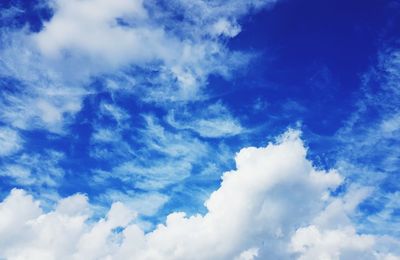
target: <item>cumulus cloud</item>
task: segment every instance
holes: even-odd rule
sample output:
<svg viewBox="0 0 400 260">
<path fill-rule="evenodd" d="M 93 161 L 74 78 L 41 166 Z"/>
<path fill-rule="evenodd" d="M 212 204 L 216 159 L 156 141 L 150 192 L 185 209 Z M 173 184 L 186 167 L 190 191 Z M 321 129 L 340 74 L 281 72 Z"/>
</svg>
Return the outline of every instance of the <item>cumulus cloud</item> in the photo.
<svg viewBox="0 0 400 260">
<path fill-rule="evenodd" d="M 204 202 L 208 213 L 187 216 L 182 212 L 170 213 L 165 222 L 146 234 L 135 222 L 136 214 L 119 202 L 114 203 L 105 217 L 94 221 L 90 221 L 90 208 L 85 195 L 77 194 L 60 201 L 55 209 L 46 213 L 41 210 L 37 201 L 23 191 L 14 189 L 0 205 L 0 236 L 8 239 L 1 239 L 0 255 L 9 259 L 31 258 L 40 259 L 217 259 L 293 259 L 395 259 L 399 253 L 395 246 L 398 240 L 357 233 L 351 223 L 350 218 L 359 202 L 368 194 L 368 189 L 355 187 L 343 196 L 332 196 L 330 192 L 340 185 L 344 179 L 335 171 L 321 171 L 314 168 L 311 162 L 306 159 L 306 150 L 296 131 L 289 131 L 275 142 L 261 148 L 250 147 L 242 149 L 236 156 L 236 170 L 224 173 L 220 187 Z M 333 222 L 329 220 L 341 216 L 343 221 Z"/>
</svg>

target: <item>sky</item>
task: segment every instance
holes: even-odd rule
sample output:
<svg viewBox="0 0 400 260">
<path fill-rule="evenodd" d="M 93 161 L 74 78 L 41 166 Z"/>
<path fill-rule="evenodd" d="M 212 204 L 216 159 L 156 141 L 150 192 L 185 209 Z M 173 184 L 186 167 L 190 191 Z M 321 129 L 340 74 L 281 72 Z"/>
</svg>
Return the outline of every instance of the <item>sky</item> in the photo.
<svg viewBox="0 0 400 260">
<path fill-rule="evenodd" d="M 400 0 L 48 0 L 1 0 L 0 5 L 0 259 L 135 259 L 146 260 L 211 259 L 232 260 L 281 259 L 400 259 Z"/>
</svg>

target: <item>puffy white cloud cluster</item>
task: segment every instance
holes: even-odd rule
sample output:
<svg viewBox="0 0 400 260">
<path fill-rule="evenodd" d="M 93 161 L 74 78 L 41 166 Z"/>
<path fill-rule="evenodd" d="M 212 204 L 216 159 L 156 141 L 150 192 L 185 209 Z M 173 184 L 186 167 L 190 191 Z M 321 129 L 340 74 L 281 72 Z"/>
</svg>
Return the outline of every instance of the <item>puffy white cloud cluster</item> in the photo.
<svg viewBox="0 0 400 260">
<path fill-rule="evenodd" d="M 86 196 L 77 194 L 59 201 L 54 210 L 46 213 L 41 210 L 38 202 L 21 190 L 14 189 L 0 205 L 0 256 L 9 259 L 294 259 L 398 259 L 399 242 L 393 239 L 357 233 L 349 218 L 353 213 L 359 202 L 369 194 L 369 189 L 352 187 L 344 196 L 331 197 L 330 192 L 343 182 L 342 177 L 335 171 L 326 172 L 315 169 L 306 158 L 306 150 L 296 131 L 289 131 L 275 143 L 263 148 L 250 147 L 241 150 L 236 157 L 236 170 L 225 173 L 220 188 L 214 192 L 205 203 L 207 214 L 188 216 L 181 212 L 170 213 L 165 224 L 159 224 L 153 231 L 146 233 L 135 223 L 136 214 L 120 202 L 115 202 L 104 218 L 97 220 L 90 219 L 90 207 Z"/>
</svg>

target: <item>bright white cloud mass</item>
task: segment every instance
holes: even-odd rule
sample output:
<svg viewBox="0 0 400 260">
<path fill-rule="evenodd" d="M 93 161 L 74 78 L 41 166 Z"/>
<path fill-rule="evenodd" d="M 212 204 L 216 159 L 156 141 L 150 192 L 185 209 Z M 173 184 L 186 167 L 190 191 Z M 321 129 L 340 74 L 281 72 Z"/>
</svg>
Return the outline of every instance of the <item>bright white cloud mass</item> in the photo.
<svg viewBox="0 0 400 260">
<path fill-rule="evenodd" d="M 311 162 L 306 159 L 306 150 L 296 131 L 288 131 L 275 143 L 262 148 L 249 147 L 241 150 L 236 156 L 236 170 L 224 173 L 221 185 L 206 201 L 207 213 L 187 216 L 182 212 L 171 213 L 164 224 L 160 224 L 152 231 L 146 234 L 135 222 L 136 214 L 120 202 L 114 203 L 105 217 L 98 220 L 91 220 L 91 207 L 86 196 L 82 194 L 73 195 L 59 201 L 53 210 L 44 213 L 39 203 L 23 190 L 13 189 L 0 205 L 0 218 L 1 256 L 10 259 L 252 259 L 257 256 L 261 259 L 288 259 L 294 257 L 304 259 L 396 259 L 400 242 L 383 237 L 357 233 L 350 219 L 356 207 L 368 194 L 368 188 L 352 187 L 349 192 L 338 197 L 329 196 L 330 192 L 343 182 L 343 178 L 335 171 L 321 171 L 314 168 Z"/>
<path fill-rule="evenodd" d="M 400 153 L 400 49 L 397 45 L 400 34 L 384 36 L 397 21 L 389 15 L 400 7 L 395 1 L 367 1 L 353 9 L 353 2 L 341 0 L 74 0 L 5 0 L 0 3 L 0 259 L 59 260 L 66 259 L 205 260 L 306 259 L 385 260 L 400 259 Z M 362 12 L 367 7 L 378 15 L 380 5 L 384 6 L 383 16 L 375 20 Z M 358 38 L 364 42 L 355 47 Z"/>
</svg>

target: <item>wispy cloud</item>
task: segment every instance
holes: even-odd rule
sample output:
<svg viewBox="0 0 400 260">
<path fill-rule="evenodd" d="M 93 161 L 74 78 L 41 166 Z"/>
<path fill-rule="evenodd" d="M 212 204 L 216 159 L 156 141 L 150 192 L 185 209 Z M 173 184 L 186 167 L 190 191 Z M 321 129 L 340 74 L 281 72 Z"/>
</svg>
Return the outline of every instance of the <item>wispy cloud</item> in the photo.
<svg viewBox="0 0 400 260">
<path fill-rule="evenodd" d="M 170 110 L 167 116 L 167 121 L 173 128 L 190 130 L 198 134 L 203 137 L 212 138 L 223 138 L 237 135 L 245 131 L 238 120 L 229 112 L 228 108 L 221 103 L 214 103 L 204 107 L 203 106 L 192 109 L 185 107 L 175 110 Z"/>
<path fill-rule="evenodd" d="M 137 142 L 139 149 L 136 149 L 135 154 L 127 157 L 120 164 L 114 165 L 109 175 L 101 174 L 102 178 L 117 178 L 129 183 L 137 188 L 146 189 L 160 189 L 183 180 L 191 174 L 192 167 L 206 154 L 209 148 L 207 144 L 203 143 L 199 140 L 184 133 L 174 133 L 167 130 L 161 125 L 156 118 L 150 115 L 144 116 L 145 127 L 140 130 L 140 138 Z M 117 141 L 117 148 L 124 147 L 123 143 Z"/>
<path fill-rule="evenodd" d="M 3 161 L 3 163 L 0 167 L 0 176 L 8 177 L 11 178 L 14 183 L 18 185 L 23 185 L 32 186 L 40 191 L 42 189 L 48 187 L 55 187 L 60 185 L 59 181 L 63 178 L 65 172 L 63 168 L 59 166 L 59 162 L 64 158 L 64 154 L 53 150 L 48 150 L 41 153 L 23 153 Z"/>
<path fill-rule="evenodd" d="M 400 126 L 399 122 L 400 108 L 400 55 L 397 49 L 388 49 L 381 52 L 376 66 L 372 67 L 363 77 L 363 86 L 357 106 L 357 111 L 351 115 L 345 126 L 337 133 L 337 137 L 342 143 L 342 147 L 339 153 L 337 167 L 349 178 L 357 182 L 376 187 L 373 199 L 367 201 L 367 205 L 374 210 L 364 212 L 365 216 L 374 215 L 366 218 L 365 228 L 373 230 L 378 226 L 377 232 L 384 230 L 398 235 L 399 231 L 395 226 L 397 215 L 387 213 L 392 212 L 394 208 L 400 207 L 393 204 L 391 199 L 399 188 L 397 181 L 400 162 L 400 155 L 397 148 L 400 143 Z"/>
</svg>

